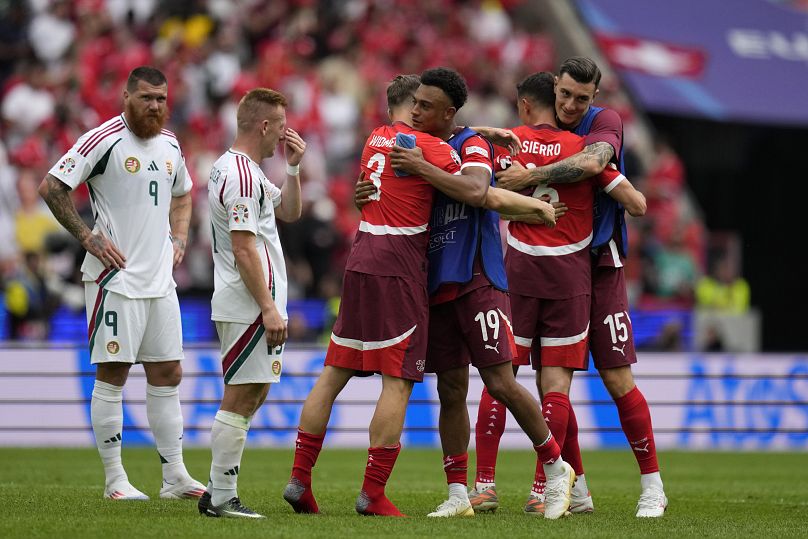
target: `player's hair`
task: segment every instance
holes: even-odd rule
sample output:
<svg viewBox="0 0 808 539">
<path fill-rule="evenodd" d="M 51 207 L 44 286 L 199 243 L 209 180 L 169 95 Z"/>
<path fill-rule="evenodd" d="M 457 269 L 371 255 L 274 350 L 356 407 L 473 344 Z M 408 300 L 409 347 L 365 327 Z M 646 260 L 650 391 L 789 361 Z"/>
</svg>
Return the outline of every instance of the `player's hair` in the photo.
<svg viewBox="0 0 808 539">
<path fill-rule="evenodd" d="M 260 118 L 259 112 L 262 107 L 266 106 L 287 108 L 288 104 L 286 97 L 281 93 L 271 89 L 265 88 L 256 88 L 247 92 L 242 98 L 239 103 L 237 111 L 237 126 L 239 131 L 248 131 Z"/>
<path fill-rule="evenodd" d="M 160 86 L 167 83 L 167 80 L 164 74 L 159 70 L 151 66 L 139 66 L 132 70 L 129 75 L 127 80 L 126 87 L 127 91 L 131 93 L 137 89 L 138 81 L 143 81 L 153 86 Z"/>
<path fill-rule="evenodd" d="M 595 62 L 587 57 L 579 56 L 575 56 L 569 58 L 562 63 L 559 72 L 559 77 L 565 73 L 569 74 L 576 82 L 584 84 L 593 83 L 597 89 L 601 79 L 601 72 Z"/>
<path fill-rule="evenodd" d="M 468 95 L 468 91 L 466 83 L 462 76 L 457 72 L 451 69 L 443 67 L 438 67 L 424 71 L 421 75 L 421 84 L 428 86 L 434 86 L 443 90 L 450 99 L 455 109 L 459 110 L 466 102 Z"/>
<path fill-rule="evenodd" d="M 412 101 L 415 92 L 420 84 L 420 77 L 416 74 L 409 74 L 405 75 L 401 74 L 395 77 L 390 83 L 387 88 L 387 104 L 389 109 L 394 109 L 408 101 Z"/>
<path fill-rule="evenodd" d="M 555 101 L 554 86 L 554 74 L 547 72 L 538 72 L 529 76 L 517 84 L 517 98 L 528 98 L 540 106 L 550 108 L 554 108 Z"/>
</svg>

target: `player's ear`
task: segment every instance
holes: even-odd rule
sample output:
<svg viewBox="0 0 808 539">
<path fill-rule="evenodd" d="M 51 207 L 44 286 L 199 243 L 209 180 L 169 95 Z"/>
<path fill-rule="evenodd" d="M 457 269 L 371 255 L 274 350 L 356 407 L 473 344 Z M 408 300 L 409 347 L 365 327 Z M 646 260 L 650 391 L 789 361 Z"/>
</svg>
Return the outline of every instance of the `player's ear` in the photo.
<svg viewBox="0 0 808 539">
<path fill-rule="evenodd" d="M 600 91 L 597 87 L 594 93 L 592 99 L 592 101 L 593 103 L 596 97 Z"/>
<path fill-rule="evenodd" d="M 457 111 L 457 109 L 456 108 L 452 106 L 447 108 L 445 114 L 447 119 L 450 119 L 454 117 Z"/>
</svg>

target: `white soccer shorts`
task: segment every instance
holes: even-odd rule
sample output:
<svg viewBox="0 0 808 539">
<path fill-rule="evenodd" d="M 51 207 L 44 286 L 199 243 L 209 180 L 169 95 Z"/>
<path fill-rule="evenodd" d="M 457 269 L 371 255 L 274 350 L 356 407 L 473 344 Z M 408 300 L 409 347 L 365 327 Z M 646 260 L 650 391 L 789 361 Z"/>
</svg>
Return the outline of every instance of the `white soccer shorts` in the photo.
<svg viewBox="0 0 808 539">
<path fill-rule="evenodd" d="M 91 359 L 92 364 L 111 362 L 137 363 L 174 361 L 183 359 L 182 330 L 178 298 L 175 290 L 163 297 L 155 298 L 133 299 L 101 288 L 94 282 L 85 282 L 85 294 L 87 310 L 88 330 Z"/>
<path fill-rule="evenodd" d="M 216 321 L 216 328 L 221 344 L 221 354 L 222 370 L 225 384 L 235 385 L 253 383 L 279 383 L 282 370 L 282 356 L 283 346 L 275 347 L 270 350 L 266 340 L 266 334 L 259 315 L 258 320 L 252 324 Z"/>
</svg>

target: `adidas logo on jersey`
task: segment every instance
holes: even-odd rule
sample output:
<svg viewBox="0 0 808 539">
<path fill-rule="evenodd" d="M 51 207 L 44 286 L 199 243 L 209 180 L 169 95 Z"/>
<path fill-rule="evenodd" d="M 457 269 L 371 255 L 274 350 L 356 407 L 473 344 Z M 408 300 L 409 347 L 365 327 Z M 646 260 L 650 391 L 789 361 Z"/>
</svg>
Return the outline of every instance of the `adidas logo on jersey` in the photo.
<svg viewBox="0 0 808 539">
<path fill-rule="evenodd" d="M 153 161 L 152 160 L 150 164 L 147 169 L 147 170 L 152 171 L 159 171 L 159 169 L 155 162 Z"/>
</svg>

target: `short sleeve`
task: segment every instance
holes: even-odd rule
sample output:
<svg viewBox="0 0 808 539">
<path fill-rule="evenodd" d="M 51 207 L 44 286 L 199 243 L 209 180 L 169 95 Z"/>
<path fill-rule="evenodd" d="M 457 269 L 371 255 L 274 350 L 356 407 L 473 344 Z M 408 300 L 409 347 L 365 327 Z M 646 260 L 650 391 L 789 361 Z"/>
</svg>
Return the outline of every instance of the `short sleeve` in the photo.
<svg viewBox="0 0 808 539">
<path fill-rule="evenodd" d="M 260 211 L 260 198 L 262 194 L 260 186 L 260 179 L 256 177 L 254 182 L 253 176 L 246 159 L 238 156 L 231 163 L 237 165 L 235 170 L 229 169 L 224 188 L 221 196 L 224 208 L 227 213 L 228 225 L 228 231 L 247 231 L 257 234 Z"/>
<path fill-rule="evenodd" d="M 187 168 L 184 156 L 180 150 L 179 153 L 179 164 L 172 185 L 171 194 L 175 197 L 182 196 L 190 192 L 193 187 L 193 182 L 190 173 Z"/>
<path fill-rule="evenodd" d="M 72 148 L 59 159 L 56 163 L 48 172 L 72 189 L 74 189 L 88 179 L 91 172 L 103 156 L 103 152 L 101 152 L 97 146 L 88 152 L 87 149 L 91 146 L 93 141 L 91 139 L 95 137 L 98 130 L 93 130 L 80 137 Z M 98 145 L 105 149 L 108 149 L 106 145 Z"/>
<path fill-rule="evenodd" d="M 267 195 L 270 199 L 274 208 L 276 208 L 280 205 L 282 198 L 281 194 L 281 190 L 275 185 L 268 181 L 264 183 L 267 185 L 269 190 L 267 193 Z"/>
<path fill-rule="evenodd" d="M 626 179 L 625 176 L 615 169 L 610 166 L 607 166 L 602 173 L 599 174 L 594 177 L 595 186 L 607 193 L 614 189 L 619 183 Z"/>
<path fill-rule="evenodd" d="M 609 109 L 605 109 L 596 115 L 591 126 L 590 131 L 585 138 L 585 145 L 591 145 L 598 142 L 607 142 L 613 147 L 615 154 L 615 158 L 620 155 L 623 141 L 623 129 L 622 122 L 619 115 L 614 111 Z"/>
<path fill-rule="evenodd" d="M 479 135 L 475 135 L 469 137 L 463 144 L 461 149 L 460 156 L 462 161 L 461 170 L 471 166 L 476 166 L 481 167 L 487 170 L 490 175 L 492 172 L 492 161 L 491 150 L 488 142 Z"/>
</svg>

